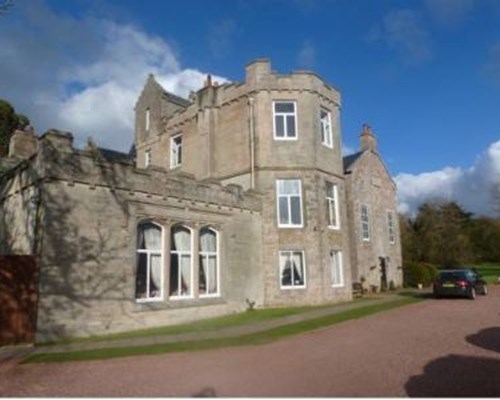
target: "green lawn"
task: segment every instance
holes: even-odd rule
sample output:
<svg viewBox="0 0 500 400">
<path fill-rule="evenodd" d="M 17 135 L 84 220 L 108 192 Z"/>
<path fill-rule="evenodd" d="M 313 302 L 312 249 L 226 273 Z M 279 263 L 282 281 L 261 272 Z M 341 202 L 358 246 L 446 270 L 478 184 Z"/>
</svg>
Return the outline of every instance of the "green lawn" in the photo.
<svg viewBox="0 0 500 400">
<path fill-rule="evenodd" d="M 496 283 L 500 283 L 499 279 L 500 277 L 500 263 L 484 263 L 482 264 L 473 265 L 477 270 L 483 277 L 488 283 L 492 284 Z"/>
<path fill-rule="evenodd" d="M 120 348 L 115 348 L 47 354 L 39 354 L 28 357 L 24 362 L 52 362 L 73 361 L 106 359 L 139 355 L 147 355 L 176 352 L 202 350 L 227 347 L 262 344 L 292 335 L 318 329 L 348 320 L 359 318 L 417 302 L 423 300 L 423 297 L 405 297 L 381 304 L 368 304 L 362 307 L 336 314 L 286 325 L 260 332 L 236 337 L 225 337 L 195 341 Z"/>
<path fill-rule="evenodd" d="M 331 304 L 326 305 L 282 308 L 260 309 L 232 314 L 220 317 L 201 320 L 184 324 L 151 328 L 106 335 L 93 336 L 84 338 L 75 338 L 51 342 L 42 343 L 41 345 L 68 344 L 73 343 L 82 343 L 117 340 L 156 336 L 198 332 L 216 331 L 220 329 L 254 323 L 303 313 L 309 311 L 317 310 L 330 307 Z M 353 300 L 357 302 L 369 300 L 367 298 Z"/>
</svg>

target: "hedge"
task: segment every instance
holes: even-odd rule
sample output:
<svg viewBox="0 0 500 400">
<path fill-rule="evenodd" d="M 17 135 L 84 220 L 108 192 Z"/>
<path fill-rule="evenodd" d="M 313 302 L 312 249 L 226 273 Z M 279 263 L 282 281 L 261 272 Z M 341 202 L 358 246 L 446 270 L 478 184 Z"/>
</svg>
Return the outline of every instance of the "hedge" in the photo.
<svg viewBox="0 0 500 400">
<path fill-rule="evenodd" d="M 429 263 L 421 262 L 406 262 L 403 266 L 403 283 L 405 287 L 417 287 L 419 283 L 426 287 L 431 285 L 437 273 L 437 268 L 433 265 Z"/>
</svg>

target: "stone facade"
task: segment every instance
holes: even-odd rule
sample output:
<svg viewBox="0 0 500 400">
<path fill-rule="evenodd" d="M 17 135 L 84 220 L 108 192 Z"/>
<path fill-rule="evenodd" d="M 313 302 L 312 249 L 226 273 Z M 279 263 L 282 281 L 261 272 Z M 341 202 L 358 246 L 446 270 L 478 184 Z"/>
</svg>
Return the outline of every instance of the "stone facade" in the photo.
<svg viewBox="0 0 500 400">
<path fill-rule="evenodd" d="M 348 216 L 350 223 L 351 262 L 353 281 L 364 282 L 365 287 L 379 290 L 393 286 L 398 287 L 402 285 L 402 260 L 398 218 L 396 185 L 390 176 L 377 150 L 376 139 L 370 128 L 365 125 L 361 137 L 361 151 L 344 159 L 348 195 L 347 200 Z"/>
<path fill-rule="evenodd" d="M 375 237 L 386 237 L 387 223 L 378 218 L 372 222 L 373 239 L 368 250 L 356 243 L 356 205 L 363 201 L 373 207 L 395 201 L 395 189 L 377 153 L 367 152 L 345 176 L 341 148 L 339 92 L 312 72 L 300 71 L 285 75 L 274 73 L 268 60 L 257 60 L 247 65 L 245 82 L 219 85 L 208 77 L 205 86 L 187 100 L 166 92 L 150 74 L 136 104 L 135 159 L 120 153 L 89 146 L 83 150 L 74 149 L 71 134 L 52 130 L 33 141 L 33 136 L 18 134 L 11 156 L 25 159 L 0 176 L 0 237 L 2 254 L 36 254 L 40 271 L 37 341 L 72 336 L 82 336 L 179 323 L 243 310 L 248 307 L 308 305 L 351 300 L 351 285 L 379 255 L 390 259 L 389 277 L 397 286 L 401 281 L 391 265 L 397 265 L 397 255 L 389 250 L 399 248 L 399 240 L 383 251 Z M 366 190 L 366 180 L 380 182 L 380 190 Z"/>
<path fill-rule="evenodd" d="M 196 179 L 216 179 L 225 184 L 236 183 L 246 189 L 254 189 L 262 193 L 262 237 L 266 238 L 262 248 L 264 284 L 263 305 L 315 304 L 330 301 L 343 301 L 351 299 L 350 263 L 348 241 L 348 232 L 340 131 L 340 93 L 312 72 L 300 71 L 287 75 L 272 72 L 269 60 L 252 61 L 246 68 L 245 82 L 219 85 L 208 78 L 204 88 L 194 95 L 190 104 L 180 105 L 178 99 L 166 93 L 161 95 L 154 77 L 150 76 L 135 108 L 137 121 L 136 132 L 137 168 L 145 167 L 147 163 L 193 174 Z M 300 226 L 290 229 L 279 228 L 277 214 L 277 180 L 300 180 L 302 220 Z M 307 277 L 304 287 L 294 290 L 283 290 L 280 283 L 279 251 L 304 251 L 303 260 Z M 273 108 L 276 102 L 295 104 L 293 115 L 295 130 L 293 138 L 277 138 Z M 326 181 L 336 185 L 338 196 L 338 211 L 341 222 L 340 229 L 329 229 L 327 224 L 325 190 Z M 343 276 L 341 287 L 331 287 L 331 251 L 340 251 L 344 256 L 342 262 Z M 329 113 L 331 142 L 327 147 L 321 140 L 320 109 Z M 172 162 L 174 139 L 182 137 L 182 163 Z M 170 112 L 160 113 L 153 112 L 162 109 Z"/>
</svg>

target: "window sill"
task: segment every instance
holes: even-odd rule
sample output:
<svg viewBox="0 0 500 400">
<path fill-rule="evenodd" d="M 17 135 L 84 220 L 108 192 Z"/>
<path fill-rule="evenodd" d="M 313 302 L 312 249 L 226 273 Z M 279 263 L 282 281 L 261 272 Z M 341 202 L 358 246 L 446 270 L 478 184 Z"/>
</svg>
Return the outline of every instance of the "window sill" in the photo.
<svg viewBox="0 0 500 400">
<path fill-rule="evenodd" d="M 328 229 L 333 230 L 339 231 L 340 230 L 340 226 L 339 225 L 337 226 L 328 225 Z"/>
<path fill-rule="evenodd" d="M 280 289 L 285 291 L 298 290 L 304 290 L 308 288 L 305 286 L 293 286 L 289 287 L 285 286 L 281 286 Z"/>
<path fill-rule="evenodd" d="M 164 301 L 164 298 L 162 297 L 158 297 L 160 298 L 137 298 L 135 299 L 135 303 L 140 304 L 154 303 L 158 303 Z"/>
<path fill-rule="evenodd" d="M 343 284 L 339 284 L 331 285 L 332 288 L 344 288 L 345 286 L 345 284 L 341 283 Z"/>
<path fill-rule="evenodd" d="M 274 140 L 277 141 L 296 141 L 298 140 L 298 136 L 292 137 L 280 137 L 274 136 Z"/>
<path fill-rule="evenodd" d="M 187 295 L 185 296 L 171 296 L 167 299 L 172 301 L 187 300 L 193 300 L 195 297 L 192 295 L 187 296 Z"/>
<path fill-rule="evenodd" d="M 281 229 L 300 229 L 304 228 L 304 225 L 278 225 L 278 228 Z"/>
<path fill-rule="evenodd" d="M 202 299 L 207 299 L 220 298 L 220 294 L 218 293 L 214 294 L 200 295 L 199 294 L 199 298 Z"/>
</svg>

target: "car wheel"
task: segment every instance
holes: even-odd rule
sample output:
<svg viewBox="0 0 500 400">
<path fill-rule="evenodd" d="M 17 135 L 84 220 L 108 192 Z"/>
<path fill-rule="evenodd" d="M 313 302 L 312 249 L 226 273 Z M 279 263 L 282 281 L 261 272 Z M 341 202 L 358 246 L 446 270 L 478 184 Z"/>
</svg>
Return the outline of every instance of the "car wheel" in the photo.
<svg viewBox="0 0 500 400">
<path fill-rule="evenodd" d="M 471 287 L 470 291 L 469 292 L 468 298 L 472 300 L 475 300 L 476 298 L 476 291 L 474 287 Z"/>
<path fill-rule="evenodd" d="M 486 285 L 483 286 L 482 295 L 487 295 L 488 293 L 488 289 Z"/>
</svg>

